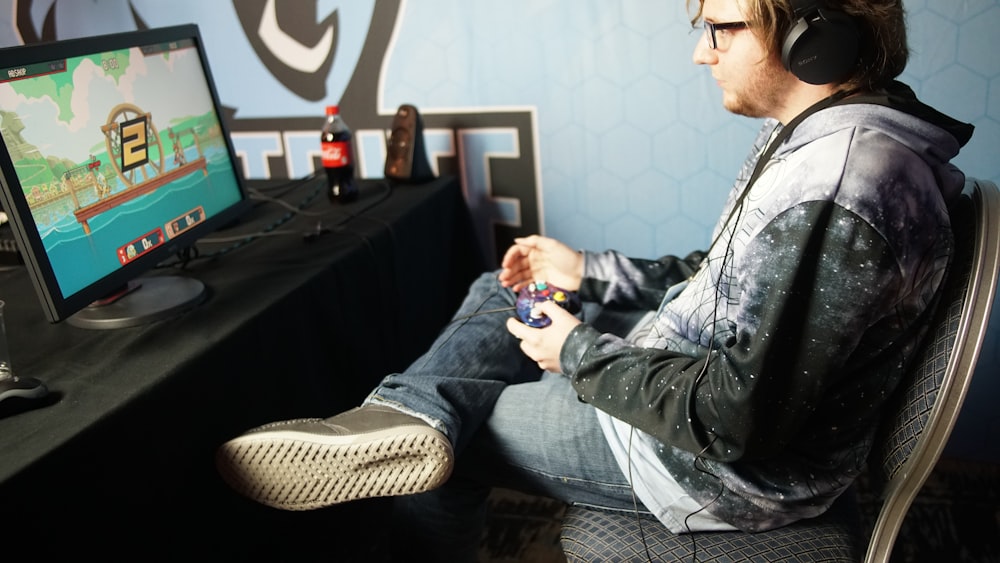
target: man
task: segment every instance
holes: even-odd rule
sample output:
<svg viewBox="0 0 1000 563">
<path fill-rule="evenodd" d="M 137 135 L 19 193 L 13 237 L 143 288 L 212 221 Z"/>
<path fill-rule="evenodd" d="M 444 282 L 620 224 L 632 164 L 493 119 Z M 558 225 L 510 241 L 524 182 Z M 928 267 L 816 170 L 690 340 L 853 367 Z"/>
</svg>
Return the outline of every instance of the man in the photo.
<svg viewBox="0 0 1000 563">
<path fill-rule="evenodd" d="M 219 472 L 240 492 L 264 504 L 292 511 L 376 496 L 394 496 L 412 534 L 410 548 L 455 562 L 474 553 L 489 487 L 503 486 L 613 509 L 648 510 L 674 532 L 705 530 L 766 530 L 820 514 L 847 488 L 863 466 L 882 405 L 916 353 L 953 249 L 947 207 L 964 185 L 964 176 L 948 162 L 971 136 L 971 129 L 919 103 L 908 88 L 895 82 L 908 58 L 901 0 L 830 0 L 811 10 L 792 0 L 700 0 L 693 16 L 706 27 L 693 61 L 711 68 L 729 112 L 765 120 L 718 223 L 709 249 L 683 258 L 629 259 L 616 252 L 578 252 L 555 240 L 536 236 L 518 239 L 502 259 L 501 272 L 477 279 L 459 312 L 428 352 L 403 373 L 387 376 L 361 407 L 332 418 L 281 422 L 254 429 L 220 447 Z M 513 305 L 516 292 L 535 279 L 577 292 L 585 304 L 582 321 L 551 302 L 538 306 L 553 322 L 537 329 L 494 311 Z M 856 46 L 845 67 L 812 44 L 832 41 L 810 34 L 834 32 L 837 49 Z"/>
</svg>

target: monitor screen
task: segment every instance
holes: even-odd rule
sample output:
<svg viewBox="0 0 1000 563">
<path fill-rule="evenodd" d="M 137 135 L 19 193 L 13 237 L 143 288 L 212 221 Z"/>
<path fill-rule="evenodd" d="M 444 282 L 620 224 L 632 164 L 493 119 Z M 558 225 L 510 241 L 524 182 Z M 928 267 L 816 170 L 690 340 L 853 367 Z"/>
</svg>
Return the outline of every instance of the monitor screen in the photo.
<svg viewBox="0 0 1000 563">
<path fill-rule="evenodd" d="M 238 217 L 249 205 L 196 24 L 0 49 L 0 201 L 6 211 L 48 320 L 93 328 L 117 328 L 156 320 L 198 304 L 206 295 L 204 285 L 189 276 L 143 276 L 167 258 L 192 246 L 194 241 Z"/>
</svg>

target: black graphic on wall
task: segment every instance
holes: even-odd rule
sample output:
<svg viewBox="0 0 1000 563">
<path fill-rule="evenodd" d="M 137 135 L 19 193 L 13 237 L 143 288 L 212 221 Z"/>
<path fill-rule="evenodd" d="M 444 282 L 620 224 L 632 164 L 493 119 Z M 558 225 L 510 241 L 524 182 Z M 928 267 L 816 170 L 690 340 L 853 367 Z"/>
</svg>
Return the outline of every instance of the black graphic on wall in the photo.
<svg viewBox="0 0 1000 563">
<path fill-rule="evenodd" d="M 58 2 L 52 2 L 42 19 L 42 25 L 38 27 L 32 17 L 33 0 L 14 0 L 13 11 L 16 17 L 15 26 L 24 44 L 53 41 L 60 38 L 56 29 L 55 16 Z M 128 6 L 135 25 L 135 29 L 140 30 L 148 29 L 149 27 L 138 14 L 134 6 L 129 1 Z"/>
<path fill-rule="evenodd" d="M 339 19 L 336 10 L 317 22 L 317 0 L 234 0 L 233 4 L 245 34 L 261 62 L 278 81 L 298 96 L 311 101 L 321 101 L 327 97 L 326 82 L 336 54 L 337 38 L 339 34 Z"/>
</svg>

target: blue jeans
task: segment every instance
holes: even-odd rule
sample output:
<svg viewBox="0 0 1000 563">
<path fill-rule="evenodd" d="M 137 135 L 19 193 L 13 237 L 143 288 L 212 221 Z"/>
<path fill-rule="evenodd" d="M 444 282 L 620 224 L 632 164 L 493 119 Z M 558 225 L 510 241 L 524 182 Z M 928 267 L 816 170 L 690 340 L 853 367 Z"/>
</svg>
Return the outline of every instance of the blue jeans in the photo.
<svg viewBox="0 0 1000 563">
<path fill-rule="evenodd" d="M 513 314 L 515 294 L 498 283 L 495 274 L 485 274 L 475 281 L 452 323 L 443 330 L 427 353 L 414 362 L 404 373 L 387 376 L 367 401 L 390 404 L 427 420 L 449 437 L 457 455 L 454 473 L 447 483 L 437 490 L 395 500 L 400 535 L 407 535 L 396 544 L 412 553 L 442 561 L 474 561 L 485 517 L 486 502 L 491 487 L 498 486 L 546 496 L 564 501 L 630 511 L 636 507 L 629 484 L 606 443 L 593 407 L 579 401 L 567 377 L 542 371 L 520 351 L 519 341 L 508 333 L 504 324 Z"/>
</svg>

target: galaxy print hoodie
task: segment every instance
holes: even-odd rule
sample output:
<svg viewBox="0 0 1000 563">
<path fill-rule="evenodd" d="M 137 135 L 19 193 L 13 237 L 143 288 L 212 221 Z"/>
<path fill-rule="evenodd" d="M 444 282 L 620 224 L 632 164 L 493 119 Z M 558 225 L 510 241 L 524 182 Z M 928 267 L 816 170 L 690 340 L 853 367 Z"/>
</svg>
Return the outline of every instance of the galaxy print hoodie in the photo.
<svg viewBox="0 0 1000 563">
<path fill-rule="evenodd" d="M 908 87 L 896 82 L 891 90 L 824 109 L 805 118 L 777 148 L 746 196 L 740 197 L 764 147 L 782 125 L 766 120 L 716 226 L 710 251 L 653 260 L 632 259 L 615 252 L 585 253 L 585 273 L 580 295 L 613 311 L 656 311 L 641 341 L 601 331 L 589 322 L 575 328 L 562 348 L 560 362 L 581 400 L 652 438 L 644 443 L 691 496 L 715 516 L 744 531 L 763 531 L 824 512 L 861 471 L 871 446 L 880 410 L 920 345 L 952 253 L 948 206 L 964 187 L 965 176 L 949 162 L 972 135 L 972 127 L 955 121 L 918 102 Z"/>
</svg>

